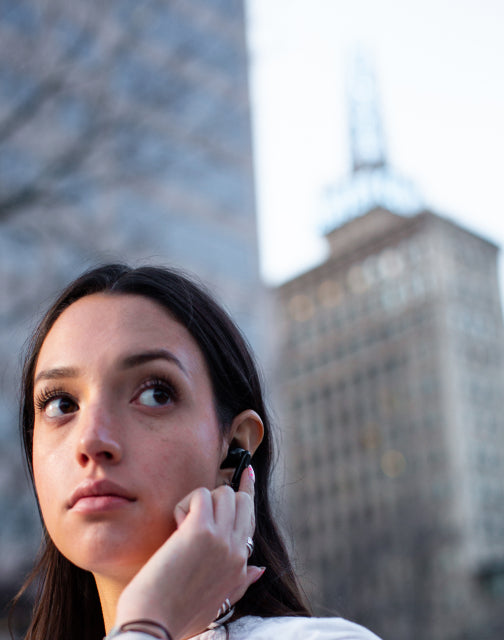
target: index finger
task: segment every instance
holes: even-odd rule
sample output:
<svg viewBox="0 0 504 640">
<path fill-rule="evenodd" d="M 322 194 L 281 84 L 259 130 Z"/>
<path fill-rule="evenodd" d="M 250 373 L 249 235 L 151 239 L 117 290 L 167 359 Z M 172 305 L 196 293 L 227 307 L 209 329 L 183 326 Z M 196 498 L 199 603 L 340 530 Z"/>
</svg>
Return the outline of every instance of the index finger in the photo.
<svg viewBox="0 0 504 640">
<path fill-rule="evenodd" d="M 243 472 L 241 477 L 239 490 L 236 496 L 236 511 L 235 526 L 241 542 L 249 537 L 253 537 L 255 528 L 255 502 L 254 498 L 255 490 L 254 484 L 255 476 L 253 468 L 250 464 Z"/>
<path fill-rule="evenodd" d="M 252 465 L 245 468 L 240 479 L 239 490 L 249 494 L 252 499 L 254 498 L 255 484 L 255 474 Z"/>
</svg>

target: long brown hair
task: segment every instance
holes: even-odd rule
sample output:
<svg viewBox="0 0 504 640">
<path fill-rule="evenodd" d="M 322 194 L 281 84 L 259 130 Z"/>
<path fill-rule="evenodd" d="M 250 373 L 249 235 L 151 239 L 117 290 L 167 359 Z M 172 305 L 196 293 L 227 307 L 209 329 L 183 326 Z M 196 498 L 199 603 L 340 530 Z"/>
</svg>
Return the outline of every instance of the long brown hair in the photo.
<svg viewBox="0 0 504 640">
<path fill-rule="evenodd" d="M 264 423 L 264 437 L 252 460 L 256 476 L 255 508 L 256 512 L 255 548 L 250 562 L 267 568 L 263 577 L 251 586 L 236 606 L 235 616 L 256 615 L 267 617 L 289 615 L 310 615 L 308 606 L 298 585 L 283 541 L 273 518 L 270 500 L 270 486 L 273 457 L 271 425 L 264 399 L 260 377 L 249 347 L 235 324 L 202 285 L 176 270 L 150 266 L 133 269 L 122 264 L 110 264 L 96 268 L 83 274 L 66 288 L 44 316 L 30 342 L 23 372 L 20 424 L 27 465 L 33 482 L 32 456 L 34 420 L 33 386 L 35 369 L 39 352 L 50 329 L 63 311 L 80 298 L 97 293 L 142 295 L 164 306 L 190 333 L 203 353 L 209 371 L 218 419 L 224 434 L 234 417 L 244 410 L 251 409 L 258 413 Z M 25 640 L 102 640 L 104 629 L 97 589 L 92 574 L 75 566 L 58 551 L 44 528 L 44 538 L 39 559 L 18 597 L 31 583 L 37 586 L 33 616 Z"/>
</svg>

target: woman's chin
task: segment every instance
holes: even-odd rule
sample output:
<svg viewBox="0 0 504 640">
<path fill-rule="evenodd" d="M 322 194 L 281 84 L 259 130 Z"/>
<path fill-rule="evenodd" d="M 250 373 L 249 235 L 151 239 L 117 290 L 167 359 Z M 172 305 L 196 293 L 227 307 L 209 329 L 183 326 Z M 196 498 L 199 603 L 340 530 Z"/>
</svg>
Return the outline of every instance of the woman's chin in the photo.
<svg viewBox="0 0 504 640">
<path fill-rule="evenodd" d="M 132 554 L 123 553 L 119 554 L 115 553 L 108 556 L 105 554 L 80 554 L 69 559 L 77 566 L 98 576 L 124 582 L 129 582 L 151 556 L 147 555 L 142 555 L 137 552 Z"/>
<path fill-rule="evenodd" d="M 75 565 L 96 575 L 108 576 L 121 579 L 126 578 L 131 579 L 163 543 L 164 539 L 151 539 L 143 540 L 132 537 L 110 536 L 86 537 L 70 547 L 67 543 L 64 548 L 60 548 L 61 553 Z"/>
</svg>

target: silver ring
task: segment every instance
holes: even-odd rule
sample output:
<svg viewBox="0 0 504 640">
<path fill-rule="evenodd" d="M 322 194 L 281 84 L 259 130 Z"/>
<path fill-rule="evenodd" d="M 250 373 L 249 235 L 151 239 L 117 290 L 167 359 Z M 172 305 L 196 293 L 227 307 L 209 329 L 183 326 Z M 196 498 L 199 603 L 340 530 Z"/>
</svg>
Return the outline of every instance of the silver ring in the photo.
<svg viewBox="0 0 504 640">
<path fill-rule="evenodd" d="M 231 604 L 229 598 L 226 598 L 225 600 L 220 607 L 217 613 L 216 618 L 216 619 L 220 618 L 225 615 L 229 612 L 231 608 Z"/>
<path fill-rule="evenodd" d="M 249 536 L 247 539 L 246 546 L 247 546 L 248 554 L 249 559 L 253 553 L 254 549 L 254 544 L 253 539 Z"/>
<path fill-rule="evenodd" d="M 216 618 L 210 625 L 208 625 L 207 629 L 214 629 L 220 626 L 229 620 L 233 616 L 234 612 L 234 606 L 231 605 L 229 598 L 226 598 L 220 607 L 217 613 Z"/>
</svg>

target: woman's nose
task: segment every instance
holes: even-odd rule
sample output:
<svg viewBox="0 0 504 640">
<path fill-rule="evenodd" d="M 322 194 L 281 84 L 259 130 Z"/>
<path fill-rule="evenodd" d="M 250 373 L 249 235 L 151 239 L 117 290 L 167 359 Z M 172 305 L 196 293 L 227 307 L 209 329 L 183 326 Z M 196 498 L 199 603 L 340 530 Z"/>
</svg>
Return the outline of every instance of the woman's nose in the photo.
<svg viewBox="0 0 504 640">
<path fill-rule="evenodd" d="M 91 461 L 99 463 L 116 464 L 121 460 L 123 453 L 118 431 L 114 423 L 113 417 L 108 413 L 102 410 L 89 409 L 86 415 L 82 415 L 82 421 L 77 450 L 78 463 L 84 466 Z"/>
</svg>

